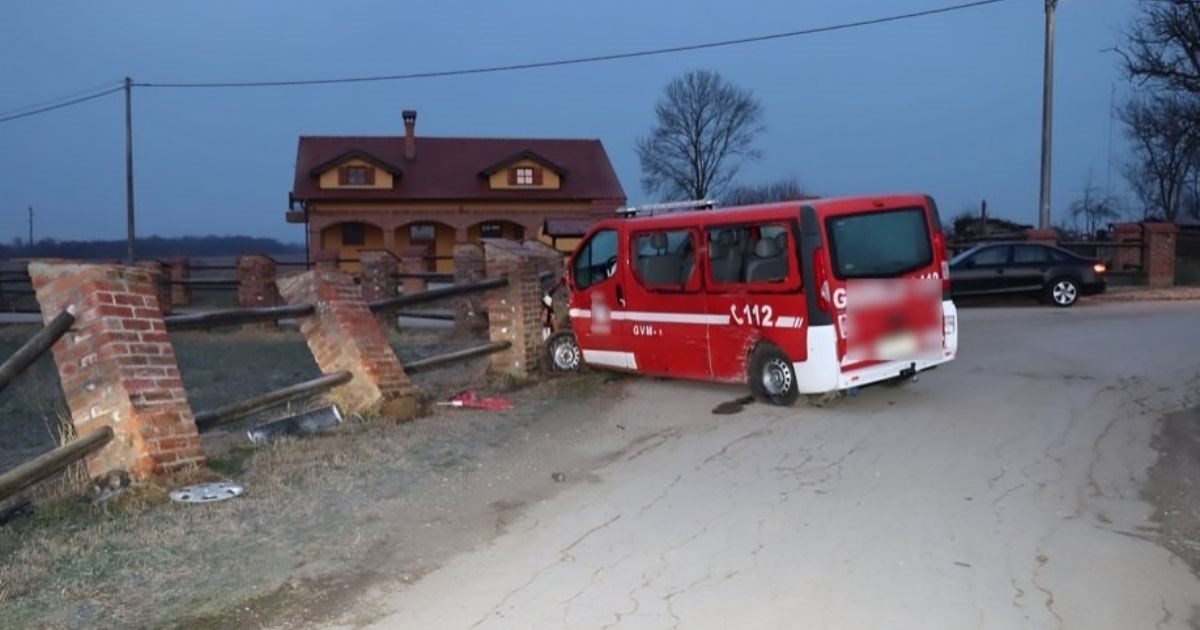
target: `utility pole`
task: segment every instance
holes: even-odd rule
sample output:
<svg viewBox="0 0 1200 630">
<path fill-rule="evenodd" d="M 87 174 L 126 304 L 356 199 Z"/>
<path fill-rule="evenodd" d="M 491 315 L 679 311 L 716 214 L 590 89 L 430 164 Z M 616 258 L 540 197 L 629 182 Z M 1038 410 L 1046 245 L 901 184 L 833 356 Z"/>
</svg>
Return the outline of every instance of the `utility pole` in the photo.
<svg viewBox="0 0 1200 630">
<path fill-rule="evenodd" d="M 34 212 L 32 206 L 28 206 L 28 243 L 30 248 L 34 247 L 33 246 L 33 216 Z"/>
<path fill-rule="evenodd" d="M 1054 31 L 1055 12 L 1058 0 L 1045 0 L 1045 35 L 1042 133 L 1040 200 L 1040 212 L 1039 227 L 1045 229 L 1050 227 L 1052 114 Z"/>
<path fill-rule="evenodd" d="M 130 77 L 125 77 L 124 83 L 125 103 L 126 170 L 127 226 L 127 264 L 133 265 L 135 258 L 134 244 L 135 238 L 134 187 L 133 164 L 132 123 L 131 97 L 132 93 L 132 81 Z"/>
</svg>

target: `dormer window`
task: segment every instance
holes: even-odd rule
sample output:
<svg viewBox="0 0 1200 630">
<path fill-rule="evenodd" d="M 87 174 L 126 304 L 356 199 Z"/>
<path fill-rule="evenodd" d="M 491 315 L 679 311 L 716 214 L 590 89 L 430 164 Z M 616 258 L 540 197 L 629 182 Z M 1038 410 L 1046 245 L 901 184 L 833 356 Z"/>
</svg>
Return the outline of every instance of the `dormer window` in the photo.
<svg viewBox="0 0 1200 630">
<path fill-rule="evenodd" d="M 375 169 L 369 166 L 356 165 L 352 166 L 346 166 L 339 169 L 339 184 L 345 186 L 370 186 L 374 185 L 375 179 Z"/>
<path fill-rule="evenodd" d="M 527 166 L 522 166 L 509 169 L 509 184 L 517 186 L 542 186 L 542 169 L 537 167 Z"/>
</svg>

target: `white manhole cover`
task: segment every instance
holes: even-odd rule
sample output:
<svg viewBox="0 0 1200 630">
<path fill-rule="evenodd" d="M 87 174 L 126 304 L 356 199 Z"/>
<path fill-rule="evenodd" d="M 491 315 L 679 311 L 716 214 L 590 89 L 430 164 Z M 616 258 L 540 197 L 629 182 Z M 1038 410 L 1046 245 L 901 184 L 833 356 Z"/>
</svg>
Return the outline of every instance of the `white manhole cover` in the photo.
<svg viewBox="0 0 1200 630">
<path fill-rule="evenodd" d="M 170 492 L 169 496 L 173 501 L 187 503 L 206 503 L 224 500 L 238 496 L 243 493 L 243 488 L 239 485 L 226 482 L 219 482 L 215 483 L 205 483 L 188 486 Z"/>
</svg>

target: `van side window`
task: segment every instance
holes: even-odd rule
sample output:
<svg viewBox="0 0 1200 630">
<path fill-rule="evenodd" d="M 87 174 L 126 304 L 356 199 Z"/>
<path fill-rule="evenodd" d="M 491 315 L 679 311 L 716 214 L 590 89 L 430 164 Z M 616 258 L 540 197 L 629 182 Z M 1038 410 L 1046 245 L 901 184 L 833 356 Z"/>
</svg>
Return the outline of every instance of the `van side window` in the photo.
<svg viewBox="0 0 1200 630">
<path fill-rule="evenodd" d="M 691 231 L 686 229 L 645 232 L 635 234 L 632 241 L 632 248 L 634 256 L 634 269 L 640 283 L 649 288 L 657 288 L 682 290 L 688 288 L 695 273 L 695 240 Z"/>
<path fill-rule="evenodd" d="M 616 230 L 609 229 L 596 232 L 579 250 L 574 262 L 573 271 L 574 281 L 578 289 L 585 289 L 614 275 L 618 261 L 618 239 Z"/>
<path fill-rule="evenodd" d="M 729 226 L 717 227 L 709 231 L 709 257 L 712 280 L 716 285 L 778 283 L 793 284 L 791 264 L 794 248 L 786 223 L 773 223 L 769 224 Z"/>
</svg>

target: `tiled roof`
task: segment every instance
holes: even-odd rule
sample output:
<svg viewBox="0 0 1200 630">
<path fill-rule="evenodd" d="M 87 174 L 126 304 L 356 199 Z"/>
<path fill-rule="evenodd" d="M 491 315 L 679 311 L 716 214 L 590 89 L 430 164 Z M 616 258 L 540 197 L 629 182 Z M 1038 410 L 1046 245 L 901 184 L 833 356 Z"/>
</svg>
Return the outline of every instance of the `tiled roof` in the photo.
<svg viewBox="0 0 1200 630">
<path fill-rule="evenodd" d="M 536 139 L 415 137 L 416 157 L 412 161 L 404 158 L 404 136 L 302 136 L 299 140 L 293 195 L 298 200 L 315 199 L 410 200 L 531 199 L 558 200 L 625 199 L 625 194 L 601 142 L 594 139 Z M 341 155 L 354 152 L 371 156 L 380 162 L 397 167 L 403 172 L 392 189 L 321 189 L 313 168 L 327 163 Z M 482 172 L 501 162 L 527 152 L 533 156 L 541 156 L 564 173 L 559 190 L 517 189 L 492 190 Z"/>
</svg>

